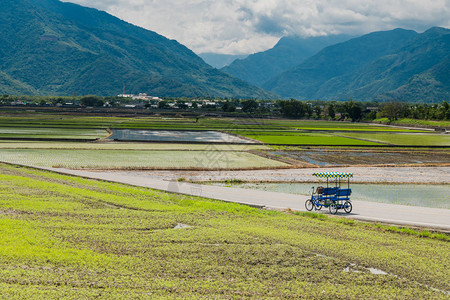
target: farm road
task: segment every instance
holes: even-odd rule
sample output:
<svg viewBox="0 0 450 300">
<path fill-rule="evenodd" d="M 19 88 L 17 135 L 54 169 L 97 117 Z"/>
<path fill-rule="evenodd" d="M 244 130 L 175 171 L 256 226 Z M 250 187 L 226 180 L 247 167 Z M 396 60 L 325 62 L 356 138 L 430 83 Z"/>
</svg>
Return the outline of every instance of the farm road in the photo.
<svg viewBox="0 0 450 300">
<path fill-rule="evenodd" d="M 167 191 L 177 193 L 215 199 L 230 202 L 240 203 L 260 207 L 266 207 L 272 209 L 290 209 L 298 211 L 306 211 L 304 206 L 307 196 L 254 190 L 195 184 L 190 183 L 165 180 L 150 177 L 143 174 L 136 174 L 124 172 L 108 172 L 96 171 L 74 170 L 55 168 L 45 168 L 48 170 L 60 173 L 102 180 Z M 337 215 L 359 220 L 380 222 L 399 225 L 415 226 L 441 230 L 450 232 L 450 210 L 424 207 L 418 207 L 360 201 L 353 201 L 353 213 L 347 214 L 339 210 Z M 324 208 L 323 213 L 329 213 Z"/>
</svg>

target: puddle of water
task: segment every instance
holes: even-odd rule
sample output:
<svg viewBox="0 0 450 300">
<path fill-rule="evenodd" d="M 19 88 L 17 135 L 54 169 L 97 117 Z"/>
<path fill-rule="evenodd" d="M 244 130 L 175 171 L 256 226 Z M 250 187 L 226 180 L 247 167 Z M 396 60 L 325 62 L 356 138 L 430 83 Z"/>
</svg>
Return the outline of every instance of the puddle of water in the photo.
<svg viewBox="0 0 450 300">
<path fill-rule="evenodd" d="M 173 229 L 182 229 L 189 228 L 192 226 L 180 223 L 176 225 Z"/>
<path fill-rule="evenodd" d="M 388 275 L 388 273 L 378 269 L 374 268 L 367 268 L 372 274 L 381 275 Z"/>
<path fill-rule="evenodd" d="M 450 185 L 436 185 L 404 184 L 351 184 L 352 192 L 351 201 L 364 201 L 415 206 L 441 208 L 450 209 Z M 317 186 L 320 184 L 304 183 L 245 183 L 243 184 L 232 184 L 231 187 L 241 188 L 262 190 L 274 192 L 279 192 L 306 195 L 310 195 L 312 186 Z M 224 186 L 226 184 L 218 184 Z"/>
</svg>

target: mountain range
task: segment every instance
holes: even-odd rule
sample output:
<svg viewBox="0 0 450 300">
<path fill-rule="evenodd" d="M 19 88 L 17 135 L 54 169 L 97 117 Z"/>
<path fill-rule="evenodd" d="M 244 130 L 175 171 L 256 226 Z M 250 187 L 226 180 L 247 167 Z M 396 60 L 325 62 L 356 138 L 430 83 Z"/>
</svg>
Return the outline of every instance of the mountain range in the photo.
<svg viewBox="0 0 450 300">
<path fill-rule="evenodd" d="M 450 29 L 434 27 L 420 34 L 411 30 L 398 29 L 371 33 L 332 45 L 327 46 L 297 65 L 291 65 L 291 68 L 273 76 L 277 71 L 266 68 L 262 62 L 256 64 L 249 59 L 237 61 L 222 70 L 232 73 L 229 69 L 238 70 L 237 64 L 240 70 L 253 70 L 257 64 L 260 71 L 257 76 L 262 80 L 247 79 L 248 81 L 285 98 L 293 98 L 301 100 L 347 100 L 351 98 L 359 100 L 378 100 L 385 101 L 396 100 L 414 102 L 440 102 L 450 98 Z M 276 46 L 269 51 L 253 55 L 253 57 L 263 57 L 265 62 L 277 62 L 277 57 L 288 57 L 292 50 L 287 50 Z M 245 73 L 234 73 L 236 77 L 245 78 Z M 278 54 L 272 57 L 266 53 L 276 53 L 277 48 Z"/>
<path fill-rule="evenodd" d="M 124 85 L 127 93 L 145 92 L 157 96 L 187 96 L 192 97 L 205 96 L 267 98 L 273 95 L 211 67 L 189 49 L 175 41 L 166 38 L 156 33 L 125 22 L 102 11 L 56 0 L 2 0 L 2 8 L 0 12 L 0 93 L 9 94 L 21 94 L 62 95 L 75 94 L 115 95 L 122 93 Z"/>
<path fill-rule="evenodd" d="M 222 68 L 221 70 L 231 75 L 257 86 L 261 86 L 270 79 L 284 72 L 301 63 L 306 59 L 310 57 L 327 46 L 350 39 L 351 37 L 347 35 L 331 35 L 329 36 L 313 37 L 305 38 L 298 36 L 288 36 L 281 38 L 277 44 L 272 48 L 268 50 L 250 55 L 244 59 L 237 59 L 229 65 Z"/>
<path fill-rule="evenodd" d="M 397 100 L 415 102 L 441 102 L 450 98 L 450 29 L 434 27 L 422 33 L 403 29 L 374 32 L 358 37 L 341 35 L 305 38 L 292 36 L 282 38 L 272 49 L 235 60 L 229 65 L 219 70 L 209 65 L 200 57 L 177 41 L 168 39 L 152 31 L 138 27 L 98 10 L 56 0 L 3 0 L 0 15 L 0 94 L 56 95 L 91 94 L 108 96 L 123 93 L 144 93 L 165 97 L 222 97 L 267 99 L 280 97 L 304 100 L 349 100 Z M 203 55 L 204 59 L 218 65 L 235 57 L 208 53 Z"/>
</svg>

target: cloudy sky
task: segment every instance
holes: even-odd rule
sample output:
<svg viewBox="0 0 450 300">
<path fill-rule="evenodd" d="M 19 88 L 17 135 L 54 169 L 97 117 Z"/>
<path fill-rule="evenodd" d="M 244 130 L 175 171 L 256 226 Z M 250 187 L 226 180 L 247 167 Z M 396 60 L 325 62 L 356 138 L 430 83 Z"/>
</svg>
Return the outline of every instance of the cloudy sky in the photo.
<svg viewBox="0 0 450 300">
<path fill-rule="evenodd" d="M 342 33 L 353 34 L 362 34 L 377 30 L 387 30 L 399 27 L 416 30 L 420 32 L 433 26 L 440 26 L 450 28 L 450 0 L 63 0 L 106 11 L 129 22 L 153 31 L 180 42 L 197 53 L 210 52 L 226 54 L 248 54 L 271 48 L 281 36 L 297 34 L 304 36 L 312 36 Z"/>
</svg>

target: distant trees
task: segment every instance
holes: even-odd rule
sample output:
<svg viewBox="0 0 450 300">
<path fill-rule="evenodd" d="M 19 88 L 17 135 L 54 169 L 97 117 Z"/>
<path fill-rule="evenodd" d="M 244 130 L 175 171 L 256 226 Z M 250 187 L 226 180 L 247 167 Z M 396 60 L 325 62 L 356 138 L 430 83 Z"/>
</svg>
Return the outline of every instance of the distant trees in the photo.
<svg viewBox="0 0 450 300">
<path fill-rule="evenodd" d="M 293 99 L 285 100 L 264 100 L 229 98 L 223 99 L 194 98 L 190 99 L 185 97 L 157 99 L 147 102 L 137 99 L 117 97 L 116 96 L 102 97 L 93 95 L 81 96 L 23 96 L 0 94 L 0 105 L 20 105 L 33 106 L 38 105 L 42 106 L 46 105 L 61 106 L 67 105 L 76 106 L 88 106 L 97 107 L 104 106 L 104 102 L 109 107 L 122 107 L 128 104 L 139 104 L 135 106 L 151 109 L 156 106 L 161 109 L 201 110 L 211 112 L 220 112 L 233 113 L 237 115 L 250 114 L 261 116 L 281 116 L 296 119 L 308 118 L 313 119 L 350 120 L 354 122 L 364 120 L 368 121 L 385 118 L 392 122 L 405 118 L 424 120 L 450 120 L 450 105 L 446 100 L 439 104 L 411 103 L 396 101 L 387 102 L 367 101 L 355 101 L 351 99 L 347 101 L 325 101 L 321 100 L 307 101 L 301 101 Z"/>
<path fill-rule="evenodd" d="M 318 119 L 322 118 L 321 117 L 322 112 L 322 108 L 321 105 L 315 105 L 313 109 L 315 114 Z"/>
<path fill-rule="evenodd" d="M 183 109 L 185 109 L 189 106 L 187 105 L 185 100 L 179 100 L 175 102 L 177 103 L 176 104 L 178 108 Z"/>
<path fill-rule="evenodd" d="M 258 109 L 259 105 L 257 101 L 252 99 L 248 100 L 246 100 L 242 102 L 242 111 L 248 113 L 254 112 Z"/>
<path fill-rule="evenodd" d="M 1 96 L 0 99 L 0 103 L 4 105 L 6 105 L 10 104 L 12 100 L 11 100 L 9 95 L 5 94 Z"/>
<path fill-rule="evenodd" d="M 345 112 L 345 115 L 346 117 L 351 119 L 353 121 L 351 122 L 360 121 L 362 118 L 362 109 L 359 103 L 355 102 L 352 98 L 350 101 L 346 102 L 343 104 L 343 108 Z"/>
<path fill-rule="evenodd" d="M 222 106 L 222 110 L 225 112 L 235 112 L 236 110 L 236 106 L 230 102 L 229 101 L 225 101 L 227 102 L 224 102 Z"/>
<path fill-rule="evenodd" d="M 86 106 L 99 107 L 104 105 L 104 102 L 102 98 L 95 96 L 85 96 L 80 99 L 80 102 L 82 106 Z"/>
<path fill-rule="evenodd" d="M 333 104 L 329 104 L 327 107 L 327 111 L 328 115 L 331 119 L 334 119 L 335 117 L 335 106 Z"/>
<path fill-rule="evenodd" d="M 280 100 L 278 103 L 280 107 L 280 112 L 283 116 L 291 118 L 312 118 L 313 114 L 317 118 L 322 118 L 323 111 L 326 111 L 329 117 L 333 120 L 336 116 L 336 105 L 332 104 L 324 105 L 325 109 L 321 108 L 324 106 L 319 103 L 313 106 L 313 104 L 308 102 L 298 101 L 294 99 L 288 100 Z M 351 100 L 337 107 L 337 109 L 341 115 L 341 119 L 350 119 L 355 122 L 356 121 L 360 121 L 363 117 L 363 110 L 361 104 Z"/>
<path fill-rule="evenodd" d="M 168 102 L 169 101 L 163 100 L 158 103 L 158 108 L 161 109 L 165 109 L 169 107 Z"/>
<path fill-rule="evenodd" d="M 399 117 L 403 117 L 405 115 L 401 113 L 403 112 L 407 109 L 402 102 L 390 102 L 385 104 L 384 104 L 381 111 L 384 117 L 387 117 L 389 121 L 396 121 Z"/>
<path fill-rule="evenodd" d="M 425 120 L 450 120 L 450 107 L 448 103 L 444 101 L 440 104 L 411 104 L 395 101 L 394 101 L 383 104 L 379 112 L 379 116 L 387 118 L 390 122 L 395 121 L 401 118 L 407 118 Z"/>
<path fill-rule="evenodd" d="M 306 114 L 307 110 L 307 106 L 305 103 L 291 98 L 290 100 L 280 100 L 278 103 L 280 107 L 280 111 L 283 116 L 290 118 L 303 118 Z"/>
</svg>

